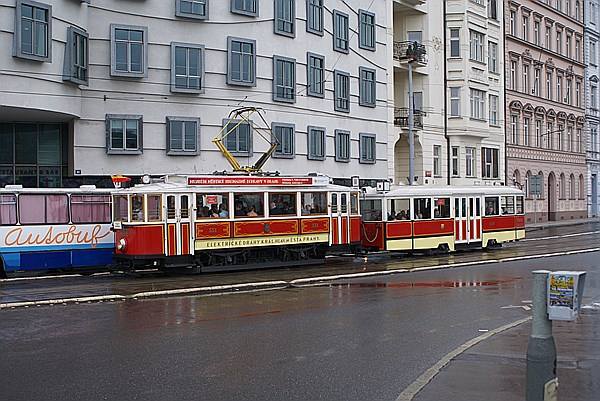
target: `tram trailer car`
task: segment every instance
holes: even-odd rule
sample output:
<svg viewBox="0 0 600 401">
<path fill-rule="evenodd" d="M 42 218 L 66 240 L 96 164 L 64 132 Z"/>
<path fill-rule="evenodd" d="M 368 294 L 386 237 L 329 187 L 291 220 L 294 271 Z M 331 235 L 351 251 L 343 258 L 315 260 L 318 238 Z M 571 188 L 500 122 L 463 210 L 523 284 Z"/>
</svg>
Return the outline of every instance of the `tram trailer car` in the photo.
<svg viewBox="0 0 600 401">
<path fill-rule="evenodd" d="M 500 245 L 505 242 L 518 240 L 525 237 L 524 202 L 524 195 L 522 191 L 502 186 L 478 187 L 430 187 L 398 186 L 387 192 L 366 191 L 361 201 L 361 209 L 363 220 L 362 245 L 366 251 L 379 251 L 408 252 L 428 250 L 452 251 L 467 248 L 486 248 Z"/>
<path fill-rule="evenodd" d="M 249 268 L 318 264 L 324 261 L 326 254 L 333 252 L 356 252 L 361 243 L 361 216 L 359 210 L 359 190 L 330 184 L 327 176 L 288 177 L 280 176 L 213 175 L 196 177 L 166 176 L 163 181 L 113 191 L 113 227 L 115 234 L 115 269 L 133 270 L 143 267 L 163 269 L 182 267 L 195 267 L 202 271 L 239 270 Z"/>
<path fill-rule="evenodd" d="M 8 185 L 0 190 L 0 276 L 4 277 L 8 274 L 41 271 L 58 270 L 72 272 L 88 272 L 92 269 L 105 270 L 112 262 L 112 254 L 114 247 L 114 235 L 111 230 L 111 189 L 98 189 L 92 185 L 85 185 L 78 188 L 24 188 L 20 185 Z"/>
</svg>

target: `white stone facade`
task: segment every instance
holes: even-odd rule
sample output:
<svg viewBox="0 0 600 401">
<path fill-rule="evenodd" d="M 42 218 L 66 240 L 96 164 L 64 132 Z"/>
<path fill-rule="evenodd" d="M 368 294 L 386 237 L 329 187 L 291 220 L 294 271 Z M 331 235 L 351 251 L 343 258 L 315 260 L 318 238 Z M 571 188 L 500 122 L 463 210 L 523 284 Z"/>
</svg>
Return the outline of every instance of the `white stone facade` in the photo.
<svg viewBox="0 0 600 401">
<path fill-rule="evenodd" d="M 600 118 L 600 69 L 598 65 L 599 61 L 600 41 L 600 2 L 596 0 L 585 0 L 585 25 L 584 32 L 586 72 L 585 80 L 586 88 L 586 116 L 585 129 L 587 140 L 586 152 L 587 168 L 587 207 L 589 216 L 598 216 L 600 212 Z"/>
</svg>

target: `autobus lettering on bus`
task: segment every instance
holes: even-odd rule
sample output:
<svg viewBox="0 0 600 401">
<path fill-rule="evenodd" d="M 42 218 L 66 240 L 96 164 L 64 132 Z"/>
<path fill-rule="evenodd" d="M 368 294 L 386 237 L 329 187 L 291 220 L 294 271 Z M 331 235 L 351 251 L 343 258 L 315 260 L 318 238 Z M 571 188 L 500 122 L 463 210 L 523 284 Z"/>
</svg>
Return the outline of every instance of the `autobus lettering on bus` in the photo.
<svg viewBox="0 0 600 401">
<path fill-rule="evenodd" d="M 74 225 L 59 227 L 54 226 L 30 228 L 24 227 L 16 227 L 6 232 L 3 239 L 4 246 L 24 246 L 47 245 L 52 245 L 75 244 L 80 245 L 89 244 L 93 249 L 100 243 L 111 243 L 113 238 L 108 238 L 111 233 L 109 229 L 98 224 L 92 226 L 82 227 Z"/>
</svg>

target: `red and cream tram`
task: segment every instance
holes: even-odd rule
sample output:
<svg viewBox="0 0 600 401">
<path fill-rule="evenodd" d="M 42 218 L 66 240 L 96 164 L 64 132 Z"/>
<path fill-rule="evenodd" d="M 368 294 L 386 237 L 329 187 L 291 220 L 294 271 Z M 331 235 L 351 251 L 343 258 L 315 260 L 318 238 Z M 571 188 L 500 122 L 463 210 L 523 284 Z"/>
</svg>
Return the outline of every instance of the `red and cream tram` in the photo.
<svg viewBox="0 0 600 401">
<path fill-rule="evenodd" d="M 120 268 L 131 269 L 148 266 L 164 269 L 171 267 L 197 267 L 202 271 L 212 271 L 287 265 L 303 265 L 323 262 L 325 254 L 333 250 L 350 251 L 361 244 L 361 216 L 359 212 L 359 190 L 330 184 L 327 176 L 285 177 L 281 176 L 223 175 L 202 176 L 167 176 L 159 182 L 115 190 L 113 194 L 113 228 L 115 232 L 115 262 Z"/>
<path fill-rule="evenodd" d="M 368 192 L 364 194 L 360 204 L 363 220 L 362 245 L 365 250 L 380 250 L 404 252 L 423 250 L 432 250 L 453 251 L 457 249 L 478 247 L 485 248 L 506 242 L 525 238 L 524 211 L 524 197 L 523 192 L 513 188 L 503 187 L 431 187 L 399 186 L 387 192 Z"/>
</svg>

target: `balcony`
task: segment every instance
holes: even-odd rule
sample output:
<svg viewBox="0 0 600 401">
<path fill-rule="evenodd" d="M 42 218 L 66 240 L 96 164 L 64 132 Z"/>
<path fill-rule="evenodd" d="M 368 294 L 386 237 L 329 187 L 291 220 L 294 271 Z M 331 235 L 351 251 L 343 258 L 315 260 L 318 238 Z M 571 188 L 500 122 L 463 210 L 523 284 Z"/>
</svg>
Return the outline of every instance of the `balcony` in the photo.
<svg viewBox="0 0 600 401">
<path fill-rule="evenodd" d="M 425 4 L 426 2 L 426 0 L 394 0 L 395 3 L 406 6 L 413 7 L 414 7 Z"/>
<path fill-rule="evenodd" d="M 403 42 L 394 42 L 394 59 L 399 61 L 402 63 L 413 63 L 413 66 L 423 66 L 427 65 L 426 50 L 425 46 L 417 42 L 401 41 Z"/>
<path fill-rule="evenodd" d="M 408 129 L 409 127 L 409 108 L 405 107 L 399 108 L 394 108 L 394 125 L 397 126 Z M 413 115 L 413 127 L 416 129 L 423 129 L 423 117 L 427 115 L 424 111 L 420 110 L 414 110 Z"/>
</svg>

